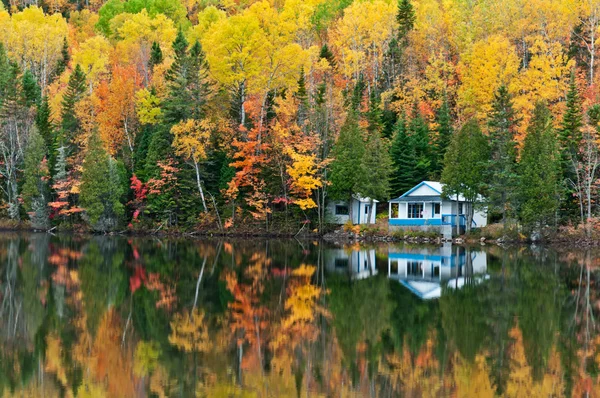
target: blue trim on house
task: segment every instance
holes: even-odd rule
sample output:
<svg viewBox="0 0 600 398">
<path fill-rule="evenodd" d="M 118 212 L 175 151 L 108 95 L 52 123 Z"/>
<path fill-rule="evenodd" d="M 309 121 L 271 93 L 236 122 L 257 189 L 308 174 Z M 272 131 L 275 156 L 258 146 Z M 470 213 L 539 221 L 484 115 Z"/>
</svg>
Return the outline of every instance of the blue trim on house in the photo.
<svg viewBox="0 0 600 398">
<path fill-rule="evenodd" d="M 440 217 L 442 218 L 418 219 L 408 219 L 392 218 L 388 219 L 390 226 L 436 226 L 447 225 L 456 226 L 455 215 L 451 215 L 445 214 Z M 466 226 L 466 215 L 459 215 L 459 226 Z"/>
<path fill-rule="evenodd" d="M 389 259 L 399 259 L 418 260 L 422 260 L 441 261 L 444 257 L 448 258 L 448 256 L 434 255 L 427 255 L 415 253 L 405 253 L 401 252 L 395 253 L 393 252 L 388 254 Z"/>
<path fill-rule="evenodd" d="M 409 195 L 417 189 L 422 186 L 425 185 L 431 189 L 436 192 L 440 195 L 443 193 L 441 192 L 429 185 L 426 181 L 423 181 L 399 197 L 401 198 Z"/>
<path fill-rule="evenodd" d="M 429 290 L 425 292 L 421 292 L 416 289 L 407 281 L 403 280 L 399 280 L 400 283 L 414 294 L 422 300 L 426 293 L 427 294 L 437 289 L 439 287 L 437 286 L 436 286 Z M 428 282 L 433 284 L 435 282 Z"/>
<path fill-rule="evenodd" d="M 389 225 L 396 226 L 438 226 L 443 225 L 441 217 L 436 219 L 389 219 Z"/>
</svg>

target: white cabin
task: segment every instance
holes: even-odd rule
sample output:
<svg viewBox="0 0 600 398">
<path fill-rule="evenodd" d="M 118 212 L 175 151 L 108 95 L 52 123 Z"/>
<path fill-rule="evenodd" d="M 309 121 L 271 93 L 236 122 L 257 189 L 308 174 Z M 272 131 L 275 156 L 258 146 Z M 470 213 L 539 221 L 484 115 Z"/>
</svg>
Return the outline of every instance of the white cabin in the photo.
<svg viewBox="0 0 600 398">
<path fill-rule="evenodd" d="M 352 200 L 352 224 L 375 224 L 376 220 L 376 206 L 377 200 L 373 200 L 355 195 Z M 350 206 L 347 201 L 330 201 L 327 205 L 327 214 L 329 222 L 341 225 L 346 224 L 350 219 Z M 373 210 L 371 213 L 371 205 L 373 205 Z"/>
<path fill-rule="evenodd" d="M 448 198 L 442 198 L 443 183 L 433 181 L 423 181 L 401 196 L 389 202 L 389 224 L 390 230 L 397 229 L 415 229 L 429 231 L 429 230 L 451 235 L 452 227 L 457 225 L 456 217 L 458 217 L 458 222 L 461 232 L 464 232 L 466 224 L 466 215 L 468 207 L 474 205 L 461 196 Z M 478 205 L 474 210 L 471 228 L 480 228 L 487 225 L 487 208 Z"/>
</svg>

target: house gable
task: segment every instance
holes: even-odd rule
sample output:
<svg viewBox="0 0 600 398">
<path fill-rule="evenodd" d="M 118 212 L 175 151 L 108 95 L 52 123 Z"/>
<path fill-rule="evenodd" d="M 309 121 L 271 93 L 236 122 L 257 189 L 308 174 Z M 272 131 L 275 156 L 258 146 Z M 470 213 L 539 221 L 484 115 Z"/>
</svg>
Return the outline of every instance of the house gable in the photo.
<svg viewBox="0 0 600 398">
<path fill-rule="evenodd" d="M 439 196 L 442 194 L 441 189 L 436 189 L 439 188 L 435 185 L 441 185 L 438 183 L 433 184 L 427 181 L 423 181 L 400 197 L 415 196 Z"/>
</svg>

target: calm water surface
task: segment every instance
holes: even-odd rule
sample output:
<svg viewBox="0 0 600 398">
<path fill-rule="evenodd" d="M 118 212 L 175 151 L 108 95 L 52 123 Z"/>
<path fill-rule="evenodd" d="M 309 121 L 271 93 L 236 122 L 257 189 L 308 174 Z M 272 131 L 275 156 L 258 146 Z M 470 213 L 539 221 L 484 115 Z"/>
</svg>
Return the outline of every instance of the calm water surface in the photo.
<svg viewBox="0 0 600 398">
<path fill-rule="evenodd" d="M 523 397 L 598 396 L 600 392 L 600 309 L 598 253 L 581 251 L 556 251 L 539 248 L 502 249 L 488 246 L 472 248 L 397 245 L 336 247 L 318 242 L 289 240 L 209 241 L 148 238 L 53 236 L 45 234 L 5 234 L 0 234 L 0 396 L 89 397 L 350 397 L 479 397 L 494 396 Z"/>
</svg>

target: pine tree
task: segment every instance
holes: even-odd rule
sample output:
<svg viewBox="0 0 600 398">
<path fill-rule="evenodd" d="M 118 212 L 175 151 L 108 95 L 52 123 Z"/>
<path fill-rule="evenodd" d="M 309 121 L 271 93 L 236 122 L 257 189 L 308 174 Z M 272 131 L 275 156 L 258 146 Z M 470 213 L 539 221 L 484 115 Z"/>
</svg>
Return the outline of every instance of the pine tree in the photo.
<svg viewBox="0 0 600 398">
<path fill-rule="evenodd" d="M 527 135 L 524 141 L 519 167 L 520 183 L 519 188 L 521 204 L 520 209 L 520 217 L 525 226 L 538 232 L 540 228 L 554 220 L 558 208 L 560 165 L 560 158 L 556 141 L 556 134 L 552 126 L 552 116 L 546 105 L 542 103 L 537 103 L 535 108 L 533 116 L 527 130 Z"/>
<path fill-rule="evenodd" d="M 149 70 L 153 70 L 154 66 L 161 64 L 163 61 L 163 56 L 162 51 L 158 42 L 153 42 L 152 44 L 150 57 L 149 62 Z"/>
<path fill-rule="evenodd" d="M 5 95 L 6 90 L 10 82 L 11 77 L 10 72 L 11 68 L 10 65 L 10 61 L 5 49 L 3 43 L 0 42 L 0 105 Z"/>
<path fill-rule="evenodd" d="M 54 145 L 54 127 L 51 121 L 51 111 L 48 99 L 45 95 L 41 100 L 38 106 L 36 114 L 35 123 L 38 130 L 40 134 L 43 138 L 48 152 L 52 152 Z M 53 170 L 53 167 L 50 169 Z"/>
<path fill-rule="evenodd" d="M 361 105 L 363 101 L 363 98 L 366 87 L 366 82 L 365 84 L 364 76 L 361 74 L 357 80 L 353 88 L 350 96 L 348 105 L 349 105 L 351 112 L 358 113 L 360 110 Z"/>
<path fill-rule="evenodd" d="M 516 144 L 514 137 L 518 127 L 519 119 L 513 107 L 512 99 L 506 87 L 502 85 L 495 94 L 488 123 L 491 154 L 489 162 L 489 169 L 490 175 L 488 187 L 489 191 L 488 199 L 491 210 L 499 211 L 502 215 L 502 222 L 505 227 L 507 216 L 515 214 L 515 199 L 518 176 L 516 166 Z"/>
<path fill-rule="evenodd" d="M 76 115 L 75 106 L 85 95 L 87 88 L 85 74 L 79 65 L 76 65 L 69 79 L 68 85 L 62 101 L 61 117 L 62 121 L 61 124 L 63 144 L 70 144 L 79 127 L 79 121 Z"/>
<path fill-rule="evenodd" d="M 93 229 L 101 231 L 109 231 L 115 229 L 124 213 L 124 207 L 120 200 L 123 193 L 123 188 L 116 161 L 108 155 L 97 132 L 93 132 L 90 137 L 84 162 L 80 190 L 80 204 L 85 210 L 86 218 Z"/>
<path fill-rule="evenodd" d="M 309 104 L 308 93 L 306 87 L 305 75 L 303 66 L 301 67 L 300 76 L 298 82 L 298 89 L 295 95 L 295 97 L 298 103 L 297 119 L 297 123 L 300 127 L 304 127 L 309 115 Z"/>
<path fill-rule="evenodd" d="M 169 94 L 165 100 L 163 108 L 165 122 L 172 125 L 186 119 L 194 119 L 198 120 L 202 118 L 202 113 L 201 113 L 209 93 L 209 88 L 206 77 L 207 73 L 207 65 L 204 54 L 199 43 L 195 42 L 189 52 L 187 51 L 188 43 L 180 30 L 173 44 L 173 49 L 175 53 L 175 59 L 166 75 L 166 79 L 168 83 Z"/>
<path fill-rule="evenodd" d="M 410 0 L 399 0 L 398 5 L 398 10 L 396 19 L 398 24 L 398 35 L 397 35 L 399 42 L 405 45 L 406 38 L 409 32 L 413 29 L 416 18 L 415 12 Z"/>
<path fill-rule="evenodd" d="M 390 151 L 390 155 L 392 163 L 391 192 L 393 197 L 399 196 L 406 192 L 417 184 L 422 181 L 421 176 L 416 167 L 418 162 L 414 146 L 411 139 L 408 135 L 405 117 L 401 117 L 397 122 L 395 128 L 395 132 Z"/>
<path fill-rule="evenodd" d="M 372 213 L 374 210 L 374 199 L 381 200 L 385 200 L 389 199 L 390 187 L 390 178 L 392 170 L 392 162 L 389 153 L 389 149 L 386 141 L 382 138 L 380 133 L 377 131 L 369 135 L 357 174 L 355 191 L 363 197 L 371 199 L 370 208 Z M 372 217 L 371 213 L 368 220 Z"/>
<path fill-rule="evenodd" d="M 360 128 L 355 113 L 350 113 L 340 131 L 338 139 L 333 149 L 333 156 L 334 160 L 331 165 L 330 181 L 331 185 L 329 192 L 334 199 L 345 200 L 350 201 L 356 189 L 358 175 L 357 171 L 362 161 L 365 151 L 365 146 Z"/>
<path fill-rule="evenodd" d="M 581 162 L 580 148 L 583 137 L 582 131 L 583 123 L 583 115 L 582 106 L 574 74 L 572 73 L 566 101 L 566 108 L 559 132 L 559 136 L 561 151 L 561 162 L 562 174 L 565 188 L 562 203 L 563 205 L 562 212 L 567 218 L 572 219 L 578 216 L 582 217 L 581 210 L 583 205 L 574 198 L 578 197 L 576 190 L 577 180 L 577 168 Z"/>
<path fill-rule="evenodd" d="M 66 69 L 67 68 L 70 61 L 69 45 L 66 36 L 63 41 L 63 46 L 61 50 L 61 57 L 58 62 L 57 64 L 55 76 L 60 76 Z"/>
<path fill-rule="evenodd" d="M 417 160 L 415 167 L 415 171 L 419 176 L 420 180 L 426 180 L 430 178 L 432 174 L 433 158 L 432 148 L 430 144 L 430 134 L 428 126 L 423 116 L 415 104 L 412 117 L 408 126 L 408 135 L 414 149 Z"/>
<path fill-rule="evenodd" d="M 466 230 L 470 232 L 474 209 L 478 202 L 479 195 L 484 194 L 484 190 L 487 179 L 487 170 L 489 155 L 489 145 L 476 120 L 471 119 L 454 135 L 445 155 L 445 164 L 441 180 L 445 184 L 443 194 L 447 197 L 463 196 L 468 205 L 466 210 Z"/>
<path fill-rule="evenodd" d="M 380 134 L 383 129 L 383 113 L 380 107 L 381 102 L 378 94 L 375 88 L 372 88 L 369 98 L 369 108 L 366 114 L 366 119 L 368 123 L 367 130 L 369 136 L 376 134 Z"/>
<path fill-rule="evenodd" d="M 49 198 L 48 180 L 49 176 L 49 171 L 46 156 L 47 151 L 45 142 L 43 138 L 36 128 L 33 128 L 30 133 L 28 146 L 25 154 L 24 165 L 24 182 L 21 193 L 24 205 L 34 228 L 48 228 L 49 224 L 47 205 Z"/>
<path fill-rule="evenodd" d="M 437 111 L 435 121 L 437 125 L 436 130 L 437 134 L 435 138 L 434 145 L 435 156 L 433 156 L 431 175 L 435 179 L 440 179 L 444 164 L 444 159 L 447 148 L 451 140 L 453 132 L 450 110 L 446 97 Z"/>
<path fill-rule="evenodd" d="M 31 107 L 39 104 L 41 99 L 41 89 L 35 77 L 31 71 L 28 68 L 22 76 L 22 89 L 23 101 L 26 107 Z"/>
</svg>

